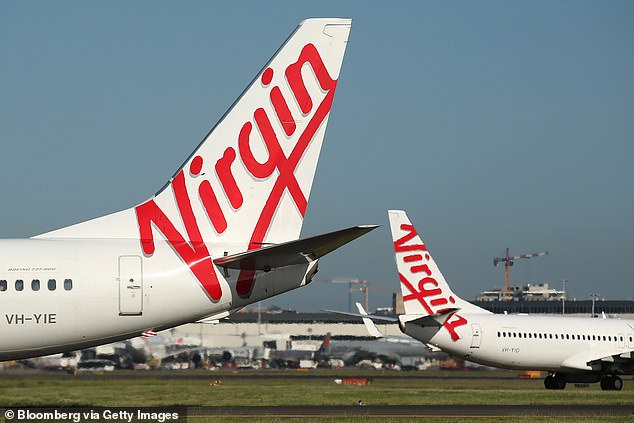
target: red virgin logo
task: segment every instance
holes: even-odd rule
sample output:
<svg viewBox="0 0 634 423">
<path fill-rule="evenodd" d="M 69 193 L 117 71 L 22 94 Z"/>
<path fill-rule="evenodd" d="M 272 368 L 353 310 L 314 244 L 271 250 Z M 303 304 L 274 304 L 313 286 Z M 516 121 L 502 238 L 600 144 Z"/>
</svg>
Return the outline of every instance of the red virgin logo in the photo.
<svg viewBox="0 0 634 423">
<path fill-rule="evenodd" d="M 411 254 L 402 256 L 403 263 L 410 267 L 410 272 L 414 275 L 420 273 L 422 277 L 415 287 L 403 274 L 399 272 L 400 281 L 407 289 L 411 293 L 403 296 L 403 302 L 416 301 L 422 305 L 426 312 L 430 315 L 444 311 L 451 307 L 455 302 L 454 297 L 450 295 L 447 297 L 443 292 L 442 288 L 434 276 L 432 271 L 427 263 L 431 258 L 424 244 L 412 244 L 406 245 L 406 243 L 418 235 L 413 225 L 407 224 L 401 224 L 400 229 L 407 232 L 404 236 L 394 242 L 394 248 L 396 253 L 406 252 Z M 445 322 L 443 326 L 447 329 L 453 341 L 457 341 L 460 338 L 455 329 L 460 326 L 468 324 L 467 320 L 454 312 Z"/>
<path fill-rule="evenodd" d="M 238 158 L 255 181 L 272 177 L 277 170 L 276 179 L 256 223 L 248 245 L 249 251 L 260 248 L 285 191 L 289 193 L 302 217 L 306 214 L 307 200 L 295 176 L 295 171 L 301 159 L 331 108 L 337 81 L 331 78 L 315 45 L 307 44 L 303 48 L 296 62 L 289 65 L 283 72 L 302 115 L 311 117 L 304 130 L 299 134 L 288 102 L 284 98 L 279 86 L 270 87 L 275 70 L 269 67 L 262 73 L 261 82 L 264 89 L 269 89 L 269 99 L 283 131 L 294 143 L 293 149 L 288 156 L 284 153 L 267 112 L 261 107 L 253 111 L 253 119 L 245 122 L 236 136 L 237 150 L 230 146 L 225 149 L 221 157 L 215 159 L 214 169 L 220 184 L 227 200 L 235 212 L 239 211 L 246 200 L 232 170 L 232 165 Z M 211 237 L 202 235 L 192 207 L 183 168 L 170 183 L 175 198 L 179 216 L 168 216 L 152 199 L 136 207 L 142 249 L 146 255 L 152 256 L 155 250 L 153 227 L 165 237 L 174 251 L 189 267 L 212 301 L 218 301 L 223 294 L 205 241 Z M 205 164 L 202 156 L 194 156 L 188 168 L 191 178 L 201 178 L 197 194 L 204 211 L 218 234 L 224 233 L 227 228 L 227 221 L 217 196 L 209 180 L 202 177 L 202 170 Z M 314 105 L 303 78 L 301 70 L 304 65 L 311 66 L 317 82 L 325 96 L 318 105 Z M 242 270 L 238 276 L 236 291 L 242 297 L 248 297 L 253 287 L 255 271 Z M 267 159 L 260 163 L 251 150 L 250 137 L 255 124 L 267 151 Z M 181 235 L 172 222 L 182 220 L 186 233 Z"/>
</svg>

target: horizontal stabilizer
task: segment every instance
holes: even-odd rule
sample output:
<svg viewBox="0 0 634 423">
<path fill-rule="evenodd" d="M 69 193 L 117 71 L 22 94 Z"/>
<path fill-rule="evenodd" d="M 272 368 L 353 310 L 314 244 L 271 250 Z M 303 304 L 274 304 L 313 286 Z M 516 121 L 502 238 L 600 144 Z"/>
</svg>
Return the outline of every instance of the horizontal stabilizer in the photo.
<svg viewBox="0 0 634 423">
<path fill-rule="evenodd" d="M 228 311 L 223 311 L 223 312 L 212 315 L 199 320 L 194 323 L 213 324 L 218 324 L 220 320 L 225 318 L 232 314 Z"/>
<path fill-rule="evenodd" d="M 268 271 L 274 268 L 303 264 L 317 259 L 329 253 L 378 227 L 378 225 L 362 225 L 313 237 L 265 247 L 215 259 L 213 263 L 224 268 L 241 270 L 257 270 Z"/>
<path fill-rule="evenodd" d="M 444 325 L 447 320 L 455 313 L 461 309 L 458 308 L 448 308 L 437 313 L 430 315 L 424 316 L 407 321 L 404 323 L 410 323 L 415 324 L 419 326 L 425 327 L 432 326 L 440 326 Z"/>
</svg>

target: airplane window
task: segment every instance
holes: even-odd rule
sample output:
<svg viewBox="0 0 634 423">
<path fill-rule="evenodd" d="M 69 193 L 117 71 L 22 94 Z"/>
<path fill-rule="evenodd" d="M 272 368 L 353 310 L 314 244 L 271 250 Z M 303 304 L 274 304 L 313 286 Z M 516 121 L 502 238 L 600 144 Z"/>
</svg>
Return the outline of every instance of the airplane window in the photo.
<svg viewBox="0 0 634 423">
<path fill-rule="evenodd" d="M 603 335 L 603 341 L 606 341 L 606 337 L 607 336 Z"/>
<path fill-rule="evenodd" d="M 0 291 L 6 291 L 7 289 L 7 281 L 5 280 L 0 280 Z"/>
<path fill-rule="evenodd" d="M 498 339 L 500 337 L 500 333 L 498 330 L 497 335 Z"/>
<path fill-rule="evenodd" d="M 64 282 L 64 289 L 67 291 L 71 290 L 73 285 L 73 283 L 71 279 L 65 279 Z"/>
<path fill-rule="evenodd" d="M 32 280 L 31 289 L 34 291 L 39 291 L 40 287 L 40 283 L 39 279 L 34 279 Z"/>
<path fill-rule="evenodd" d="M 623 341 L 623 337 L 621 335 L 619 338 L 619 341 L 623 342 L 621 341 Z"/>
<path fill-rule="evenodd" d="M 506 337 L 506 332 L 503 332 L 503 337 Z"/>
<path fill-rule="evenodd" d="M 24 285 L 23 280 L 19 280 L 21 279 L 17 280 L 16 279 L 15 286 L 16 291 L 22 291 L 24 289 Z"/>
<path fill-rule="evenodd" d="M 570 339 L 569 334 L 566 334 L 566 339 L 569 340 Z"/>
<path fill-rule="evenodd" d="M 541 339 L 542 339 L 542 335 L 540 332 L 539 337 Z"/>
<path fill-rule="evenodd" d="M 517 337 L 517 334 L 515 333 L 513 333 L 513 337 Z"/>
<path fill-rule="evenodd" d="M 49 291 L 53 291 L 56 290 L 56 280 L 54 279 L 49 279 L 48 282 L 48 287 Z"/>
<path fill-rule="evenodd" d="M 558 334 L 555 334 L 555 339 L 559 339 L 558 336 Z"/>
<path fill-rule="evenodd" d="M 608 336 L 608 341 L 611 341 L 611 336 Z"/>
<path fill-rule="evenodd" d="M 549 334 L 549 339 L 553 339 L 553 335 L 551 334 Z"/>
</svg>

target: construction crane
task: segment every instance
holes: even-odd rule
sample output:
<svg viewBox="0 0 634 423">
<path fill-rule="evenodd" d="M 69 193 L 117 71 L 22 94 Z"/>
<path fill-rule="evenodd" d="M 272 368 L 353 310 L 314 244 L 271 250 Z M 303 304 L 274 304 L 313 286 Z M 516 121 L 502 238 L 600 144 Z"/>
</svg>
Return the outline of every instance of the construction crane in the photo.
<svg viewBox="0 0 634 423">
<path fill-rule="evenodd" d="M 394 288 L 378 287 L 373 287 L 369 285 L 367 281 L 361 281 L 360 286 L 356 287 L 350 286 L 348 290 L 349 292 L 349 308 L 351 308 L 350 303 L 351 305 L 351 300 L 350 293 L 356 291 L 360 291 L 363 293 L 365 310 L 367 311 L 369 310 L 368 305 L 369 301 L 368 300 L 368 291 L 389 291 L 394 292 Z"/>
<path fill-rule="evenodd" d="M 320 279 L 319 282 L 338 284 L 348 284 L 348 312 L 352 312 L 352 292 L 363 292 L 365 310 L 368 310 L 368 295 L 369 291 L 389 291 L 394 292 L 396 288 L 378 287 L 370 286 L 367 280 L 363 280 L 355 278 L 343 278 L 326 279 Z"/>
<path fill-rule="evenodd" d="M 509 248 L 507 246 L 505 254 L 505 257 L 495 257 L 492 262 L 496 268 L 500 262 L 504 262 L 505 270 L 505 280 L 506 284 L 504 297 L 505 301 L 510 301 L 511 298 L 510 293 L 510 267 L 514 264 L 514 260 L 521 259 L 529 259 L 535 257 L 550 255 L 548 251 L 540 252 L 538 253 L 524 254 L 517 256 L 510 256 L 509 252 Z"/>
<path fill-rule="evenodd" d="M 353 288 L 353 286 L 358 285 L 364 286 L 365 284 L 367 287 L 367 281 L 362 280 L 358 279 L 348 278 L 333 278 L 335 279 L 319 280 L 322 282 L 337 284 L 348 284 L 348 312 L 352 312 L 352 292 L 360 289 L 357 288 Z"/>
</svg>

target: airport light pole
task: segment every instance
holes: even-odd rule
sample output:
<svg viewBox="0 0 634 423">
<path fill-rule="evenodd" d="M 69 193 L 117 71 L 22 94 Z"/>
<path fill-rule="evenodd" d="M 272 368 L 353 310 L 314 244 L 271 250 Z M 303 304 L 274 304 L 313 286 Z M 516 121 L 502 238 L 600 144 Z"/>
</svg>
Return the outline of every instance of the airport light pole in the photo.
<svg viewBox="0 0 634 423">
<path fill-rule="evenodd" d="M 562 281 L 563 289 L 562 304 L 562 315 L 565 314 L 565 301 L 567 297 L 566 286 L 567 279 L 560 279 L 561 283 Z"/>
<path fill-rule="evenodd" d="M 590 293 L 590 295 L 592 299 L 592 313 L 591 317 L 595 318 L 595 300 L 600 296 L 596 293 Z"/>
</svg>

